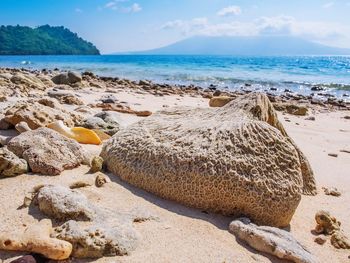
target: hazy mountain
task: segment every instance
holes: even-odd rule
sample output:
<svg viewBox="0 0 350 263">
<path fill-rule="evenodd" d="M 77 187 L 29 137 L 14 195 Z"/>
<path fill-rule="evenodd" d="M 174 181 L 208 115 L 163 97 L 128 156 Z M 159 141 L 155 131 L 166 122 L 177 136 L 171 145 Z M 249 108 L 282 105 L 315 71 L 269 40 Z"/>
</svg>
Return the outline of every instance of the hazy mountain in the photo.
<svg viewBox="0 0 350 263">
<path fill-rule="evenodd" d="M 168 46 L 152 50 L 141 52 L 136 52 L 139 54 L 173 54 L 194 55 L 198 54 L 211 55 L 264 55 L 268 56 L 275 55 L 350 55 L 350 49 L 345 49 L 327 46 L 316 43 L 295 37 L 283 36 L 264 36 L 242 37 L 213 37 L 197 36 L 172 44 Z"/>
<path fill-rule="evenodd" d="M 78 35 L 63 27 L 52 27 L 48 25 L 32 28 L 24 26 L 0 26 L 0 55 L 96 55 L 100 54 L 99 50 L 91 43 L 86 41 L 78 36 Z"/>
</svg>

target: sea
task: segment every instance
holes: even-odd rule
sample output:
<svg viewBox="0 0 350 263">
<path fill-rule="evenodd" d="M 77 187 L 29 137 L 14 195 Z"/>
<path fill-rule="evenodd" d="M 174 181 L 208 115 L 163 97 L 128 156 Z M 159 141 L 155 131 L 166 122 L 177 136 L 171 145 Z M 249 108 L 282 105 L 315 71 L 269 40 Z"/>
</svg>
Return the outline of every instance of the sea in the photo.
<svg viewBox="0 0 350 263">
<path fill-rule="evenodd" d="M 187 85 L 191 84 L 205 88 L 210 87 L 226 90 L 233 90 L 246 89 L 260 91 L 270 91 L 276 93 L 282 93 L 287 90 L 304 95 L 315 93 L 321 96 L 328 94 L 349 101 L 350 97 L 350 56 L 275 56 L 271 57 L 257 56 L 227 56 L 185 55 L 103 55 L 99 56 L 0 56 L 0 67 L 35 69 L 54 69 L 78 71 L 90 71 L 101 76 L 110 76 L 135 80 L 151 80 L 157 83 L 164 83 L 176 85 Z M 315 91 L 316 86 L 319 90 Z"/>
</svg>

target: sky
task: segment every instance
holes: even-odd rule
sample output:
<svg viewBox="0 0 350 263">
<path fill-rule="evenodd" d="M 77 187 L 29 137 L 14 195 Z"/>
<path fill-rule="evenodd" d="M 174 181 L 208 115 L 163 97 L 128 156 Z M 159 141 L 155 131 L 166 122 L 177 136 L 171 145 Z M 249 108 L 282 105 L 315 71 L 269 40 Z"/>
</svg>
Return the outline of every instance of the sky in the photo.
<svg viewBox="0 0 350 263">
<path fill-rule="evenodd" d="M 277 0 L 137 0 L 0 0 L 0 25 L 22 25 L 34 27 L 46 24 L 54 26 L 64 26 L 77 33 L 83 38 L 92 42 L 105 54 L 116 52 L 141 51 L 161 47 L 195 35 L 222 36 L 290 35 L 333 46 L 350 48 L 350 0 L 295 0 L 291 1 Z"/>
</svg>

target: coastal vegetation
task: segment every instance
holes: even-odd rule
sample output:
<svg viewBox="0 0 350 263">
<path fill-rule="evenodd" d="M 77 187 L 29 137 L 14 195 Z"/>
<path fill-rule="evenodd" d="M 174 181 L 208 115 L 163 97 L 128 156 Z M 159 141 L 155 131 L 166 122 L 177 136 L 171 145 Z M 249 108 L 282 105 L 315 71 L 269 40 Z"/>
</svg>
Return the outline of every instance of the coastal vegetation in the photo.
<svg viewBox="0 0 350 263">
<path fill-rule="evenodd" d="M 47 25 L 41 26 L 34 28 L 16 25 L 18 26 L 0 26 L 0 55 L 100 55 L 99 51 L 92 43 L 88 42 L 66 28 L 62 26 L 54 27 Z"/>
</svg>

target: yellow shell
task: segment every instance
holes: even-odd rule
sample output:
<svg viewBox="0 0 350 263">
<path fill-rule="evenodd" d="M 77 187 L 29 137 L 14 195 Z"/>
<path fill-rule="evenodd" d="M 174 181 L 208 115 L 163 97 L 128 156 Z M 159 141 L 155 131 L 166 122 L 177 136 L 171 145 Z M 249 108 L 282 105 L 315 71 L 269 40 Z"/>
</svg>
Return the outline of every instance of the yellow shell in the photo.
<svg viewBox="0 0 350 263">
<path fill-rule="evenodd" d="M 54 130 L 67 137 L 75 140 L 80 143 L 85 144 L 93 144 L 97 145 L 101 144 L 101 140 L 97 134 L 93 131 L 82 127 L 76 127 L 70 128 L 64 125 L 65 124 L 61 121 L 57 121 L 48 125 L 47 127 Z"/>
</svg>

